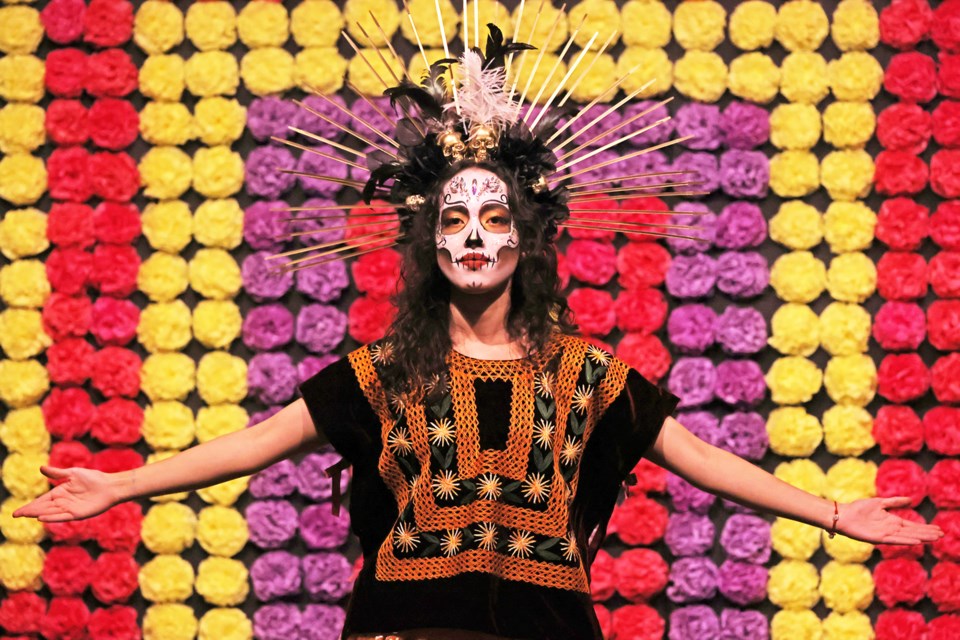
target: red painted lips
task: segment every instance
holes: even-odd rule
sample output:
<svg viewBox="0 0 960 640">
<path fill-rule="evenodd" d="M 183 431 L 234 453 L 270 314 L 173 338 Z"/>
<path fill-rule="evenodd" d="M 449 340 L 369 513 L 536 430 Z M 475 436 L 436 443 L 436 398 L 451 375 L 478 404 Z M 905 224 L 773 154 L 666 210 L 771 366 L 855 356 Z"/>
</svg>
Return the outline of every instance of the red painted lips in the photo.
<svg viewBox="0 0 960 640">
<path fill-rule="evenodd" d="M 474 252 L 468 254 L 461 258 L 459 262 L 468 269 L 475 270 L 479 269 L 491 262 L 489 258 L 480 253 Z"/>
</svg>

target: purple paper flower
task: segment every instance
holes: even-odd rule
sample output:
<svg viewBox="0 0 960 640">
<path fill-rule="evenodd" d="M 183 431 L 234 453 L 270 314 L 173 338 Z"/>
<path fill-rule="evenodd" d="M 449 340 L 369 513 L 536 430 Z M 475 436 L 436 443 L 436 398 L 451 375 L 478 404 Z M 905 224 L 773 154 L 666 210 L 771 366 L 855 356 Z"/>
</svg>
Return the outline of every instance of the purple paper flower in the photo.
<svg viewBox="0 0 960 640">
<path fill-rule="evenodd" d="M 261 197 L 269 199 L 277 199 L 285 192 L 294 186 L 295 178 L 293 174 L 281 172 L 282 168 L 293 169 L 296 165 L 296 161 L 292 153 L 284 147 L 272 145 L 266 145 L 254 149 L 247 155 L 245 165 L 245 185 L 248 194 L 255 197 Z"/>
<path fill-rule="evenodd" d="M 719 572 L 719 588 L 721 593 L 733 603 L 743 606 L 757 603 L 763 601 L 766 596 L 766 590 L 768 575 L 768 570 L 760 565 L 727 560 L 721 566 Z"/>
<path fill-rule="evenodd" d="M 294 327 L 294 319 L 292 314 L 285 306 L 278 304 L 271 304 L 255 307 L 248 312 L 243 321 L 242 336 L 244 344 L 252 350 L 269 350 L 279 348 L 287 344 L 293 339 Z"/>
<path fill-rule="evenodd" d="M 767 450 L 769 442 L 763 417 L 755 412 L 738 412 L 725 415 L 721 421 L 720 428 L 721 437 L 717 445 L 743 458 L 757 461 L 762 459 Z"/>
<path fill-rule="evenodd" d="M 299 637 L 301 620 L 301 613 L 297 605 L 292 603 L 278 603 L 264 605 L 256 608 L 253 615 L 254 636 L 259 640 L 291 640 Z"/>
<path fill-rule="evenodd" d="M 693 411 L 681 411 L 677 420 L 692 433 L 702 440 L 714 445 L 721 439 L 720 423 L 719 418 L 710 411 L 702 410 L 697 410 Z"/>
<path fill-rule="evenodd" d="M 612 150 L 605 150 L 598 153 L 591 149 L 584 149 L 562 163 L 566 163 L 576 159 L 585 158 L 567 169 L 563 173 L 575 173 L 615 159 L 620 155 Z M 601 167 L 595 168 L 579 174 L 572 178 L 570 182 L 574 184 L 588 183 L 605 180 L 601 183 L 592 185 L 588 188 L 593 191 L 614 185 L 613 176 L 609 165 Z M 589 159 L 584 157 L 590 155 Z"/>
<path fill-rule="evenodd" d="M 721 116 L 720 125 L 724 145 L 729 148 L 744 149 L 750 149 L 760 146 L 768 141 L 770 133 L 769 112 L 762 107 L 750 103 L 738 101 L 732 101 L 724 110 Z"/>
<path fill-rule="evenodd" d="M 267 405 L 285 403 L 293 397 L 299 381 L 296 368 L 288 354 L 280 352 L 265 352 L 254 355 L 248 363 L 248 386 L 249 394 L 257 399 L 262 403 Z"/>
<path fill-rule="evenodd" d="M 284 408 L 280 405 L 274 405 L 262 411 L 260 411 L 250 415 L 247 426 L 248 427 L 254 426 L 275 415 Z"/>
<path fill-rule="evenodd" d="M 684 254 L 704 252 L 711 248 L 714 242 L 717 231 L 717 216 L 710 211 L 706 204 L 699 202 L 682 202 L 673 207 L 674 211 L 690 212 L 697 215 L 674 214 L 670 217 L 669 224 L 685 225 L 699 227 L 695 229 L 679 229 L 674 232 L 703 239 L 701 240 L 693 240 L 682 238 L 667 238 L 667 244 L 674 252 Z"/>
<path fill-rule="evenodd" d="M 766 393 L 766 382 L 760 365 L 756 361 L 739 359 L 722 361 L 716 368 L 716 396 L 721 400 L 733 406 L 754 406 L 763 400 Z"/>
<path fill-rule="evenodd" d="M 680 558 L 674 561 L 670 568 L 669 581 L 666 591 L 668 598 L 672 601 L 678 603 L 696 602 L 711 599 L 717 591 L 718 569 L 709 558 L 699 556 Z"/>
<path fill-rule="evenodd" d="M 770 524 L 765 520 L 757 516 L 738 514 L 730 516 L 724 525 L 721 535 L 721 544 L 730 559 L 757 564 L 763 564 L 769 560 L 771 552 Z"/>
<path fill-rule="evenodd" d="M 718 247 L 730 249 L 742 249 L 761 246 L 767 236 L 767 224 L 762 211 L 757 204 L 745 201 L 737 201 L 729 204 L 722 210 L 717 220 L 715 241 Z"/>
<path fill-rule="evenodd" d="M 344 107 L 346 103 L 340 95 L 332 95 L 323 97 L 312 95 L 306 97 L 302 102 L 312 110 L 341 125 L 347 126 L 351 119 L 349 114 L 335 107 L 330 101 L 335 102 Z M 333 140 L 337 140 L 344 135 L 343 131 L 315 114 L 303 108 L 297 108 L 297 114 L 295 119 L 299 128 L 314 134 Z"/>
<path fill-rule="evenodd" d="M 250 480 L 249 485 L 250 494 L 255 498 L 261 499 L 266 498 L 276 498 L 290 496 L 296 489 L 296 465 L 290 458 L 285 458 L 254 474 Z"/>
<path fill-rule="evenodd" d="M 281 262 L 268 259 L 271 254 L 265 251 L 259 251 L 249 255 L 244 259 L 241 269 L 243 284 L 244 288 L 254 300 L 260 302 L 279 299 L 293 287 L 293 272 L 281 272 L 277 269 Z"/>
<path fill-rule="evenodd" d="M 700 489 L 673 473 L 668 473 L 667 480 L 667 489 L 676 511 L 690 511 L 700 514 L 706 514 L 717 499 L 715 495 Z"/>
<path fill-rule="evenodd" d="M 705 254 L 698 253 L 696 254 L 675 256 L 671 262 L 666 278 L 666 287 L 669 293 L 677 298 L 688 299 L 708 297 L 713 294 L 713 290 L 717 280 L 717 264 L 713 258 Z"/>
<path fill-rule="evenodd" d="M 708 516 L 692 512 L 674 512 L 670 514 L 664 540 L 673 555 L 678 557 L 699 556 L 708 552 L 714 544 L 715 528 L 711 520 Z"/>
<path fill-rule="evenodd" d="M 763 612 L 756 610 L 725 609 L 721 612 L 720 619 L 721 628 L 719 638 L 721 640 L 769 640 L 769 622 Z"/>
<path fill-rule="evenodd" d="M 751 307 L 744 307 L 728 306 L 717 319 L 715 327 L 716 331 L 716 339 L 724 352 L 736 355 L 748 355 L 758 353 L 767 345 L 768 331 L 766 321 L 761 311 Z"/>
<path fill-rule="evenodd" d="M 349 511 L 343 510 L 337 515 L 333 515 L 330 504 L 324 503 L 307 506 L 301 513 L 299 525 L 301 538 L 309 549 L 332 549 L 340 546 L 345 543 L 348 537 L 350 525 Z"/>
<path fill-rule="evenodd" d="M 293 125 L 299 108 L 291 102 L 273 96 L 253 99 L 247 111 L 247 121 L 248 127 L 254 138 L 260 142 L 267 142 L 273 136 L 284 138 L 289 138 L 291 133 L 287 126 Z"/>
<path fill-rule="evenodd" d="M 623 118 L 618 111 L 614 110 L 606 115 L 602 115 L 610 109 L 610 105 L 602 104 L 596 104 L 580 115 L 578 120 L 571 125 L 557 140 L 564 140 L 576 133 L 576 137 L 564 150 L 576 148 L 583 144 L 621 124 Z M 634 122 L 591 143 L 588 148 L 594 148 L 604 146 L 637 129 Z M 604 116 L 587 129 L 583 129 L 600 116 Z"/>
<path fill-rule="evenodd" d="M 297 170 L 303 172 L 340 179 L 348 179 L 347 165 L 329 158 L 304 151 L 297 162 Z M 302 188 L 306 193 L 328 198 L 334 197 L 345 185 L 327 180 L 298 174 L 297 178 Z"/>
<path fill-rule="evenodd" d="M 332 479 L 326 475 L 325 470 L 341 460 L 341 455 L 332 452 L 308 454 L 300 463 L 297 472 L 297 485 L 301 494 L 314 501 L 323 501 L 330 500 L 332 495 Z M 349 469 L 344 469 L 340 475 L 340 492 L 342 496 L 349 487 L 351 475 Z"/>
<path fill-rule="evenodd" d="M 668 390 L 680 398 L 678 407 L 683 408 L 707 404 L 714 398 L 715 388 L 717 381 L 717 372 L 711 360 L 705 357 L 684 357 L 677 360 L 670 373 L 668 380 Z"/>
<path fill-rule="evenodd" d="M 701 304 L 687 304 L 675 308 L 670 314 L 667 324 L 668 338 L 671 344 L 675 346 L 678 352 L 688 354 L 701 354 L 715 343 L 715 324 L 717 320 L 716 313 L 708 306 Z"/>
<path fill-rule="evenodd" d="M 277 251 L 282 247 L 286 230 L 286 225 L 282 220 L 287 212 L 273 210 L 287 206 L 283 201 L 257 201 L 245 210 L 243 234 L 246 243 L 256 250 Z"/>
<path fill-rule="evenodd" d="M 296 212 L 297 221 L 289 223 L 289 232 L 296 233 L 312 231 L 295 237 L 297 242 L 302 246 L 311 246 L 341 240 L 345 237 L 345 231 L 342 227 L 347 223 L 347 219 L 342 215 L 347 211 L 343 210 L 324 209 L 337 204 L 334 200 L 325 198 L 309 198 L 301 205 L 307 209 Z M 315 207 L 312 211 L 309 207 Z"/>
<path fill-rule="evenodd" d="M 352 566 L 342 554 L 330 552 L 309 554 L 303 558 L 304 586 L 310 598 L 326 602 L 336 602 L 342 598 L 351 591 L 351 579 Z"/>
<path fill-rule="evenodd" d="M 655 126 L 629 140 L 631 144 L 641 148 L 667 141 L 674 132 L 676 124 L 672 118 Z M 658 120 L 671 116 L 665 105 L 659 105 L 647 114 L 634 120 L 628 127 L 630 132 L 652 124 Z M 652 108 L 656 105 L 658 101 L 648 100 L 630 103 L 623 110 L 623 119 L 626 120 Z"/>
<path fill-rule="evenodd" d="M 629 176 L 655 173 L 668 172 L 672 170 L 670 161 L 664 153 L 659 151 L 652 151 L 647 153 L 628 158 L 619 163 L 620 170 L 613 173 L 625 176 Z M 622 180 L 618 181 L 621 186 L 643 186 L 663 184 L 694 179 L 688 175 L 653 175 L 646 177 Z M 647 189 L 647 193 L 654 195 L 665 190 L 664 186 Z"/>
<path fill-rule="evenodd" d="M 689 151 L 679 154 L 672 164 L 671 171 L 687 171 L 694 172 L 675 176 L 671 179 L 683 181 L 694 180 L 702 183 L 695 185 L 697 192 L 712 192 L 720 188 L 720 177 L 716 155 L 706 152 L 693 152 Z"/>
<path fill-rule="evenodd" d="M 298 271 L 296 275 L 296 289 L 310 298 L 319 302 L 328 303 L 338 299 L 342 293 L 349 285 L 349 280 L 345 262 L 341 260 L 333 260 L 320 263 L 309 268 Z"/>
<path fill-rule="evenodd" d="M 251 542 L 263 549 L 279 549 L 291 541 L 296 533 L 298 523 L 298 513 L 292 504 L 285 500 L 258 500 L 250 503 L 245 512 L 249 528 Z"/>
<path fill-rule="evenodd" d="M 718 105 L 689 102 L 679 107 L 674 117 L 677 136 L 681 137 L 691 135 L 695 136 L 683 143 L 688 149 L 705 150 L 714 150 L 719 148 L 721 143 L 720 110 Z"/>
<path fill-rule="evenodd" d="M 766 258 L 757 252 L 745 252 L 729 251 L 720 255 L 717 261 L 717 288 L 734 298 L 741 299 L 754 297 L 763 293 L 769 283 L 769 270 Z"/>
<path fill-rule="evenodd" d="M 347 314 L 341 311 L 336 306 L 320 304 L 311 304 L 302 308 L 297 316 L 296 333 L 296 340 L 311 352 L 321 354 L 332 352 L 345 338 L 348 319 Z"/>
<path fill-rule="evenodd" d="M 699 640 L 716 637 L 719 631 L 719 619 L 711 607 L 706 605 L 695 605 L 678 608 L 670 614 L 670 620 L 668 636 L 669 640 Z"/>
<path fill-rule="evenodd" d="M 256 597 L 260 600 L 266 602 L 284 597 L 297 595 L 301 589 L 301 580 L 300 561 L 298 557 L 286 551 L 271 551 L 257 557 L 252 564 L 250 575 Z"/>
<path fill-rule="evenodd" d="M 766 155 L 761 151 L 732 149 L 723 153 L 720 159 L 720 185 L 724 192 L 733 198 L 765 198 L 768 192 L 769 180 L 769 161 Z"/>
<path fill-rule="evenodd" d="M 297 364 L 298 376 L 301 383 L 314 376 L 326 367 L 340 359 L 336 354 L 327 354 L 320 356 L 307 356 L 302 361 Z"/>
<path fill-rule="evenodd" d="M 358 98 L 351 104 L 350 111 L 356 116 L 362 119 L 381 132 L 389 135 L 395 128 L 378 110 L 395 122 L 398 120 L 396 110 L 391 106 L 389 97 L 373 97 L 366 100 Z M 378 134 L 363 124 L 357 123 L 354 130 L 381 146 L 389 145 Z M 369 104 L 367 100 L 375 105 L 376 109 Z"/>
<path fill-rule="evenodd" d="M 302 615 L 301 633 L 298 640 L 339 640 L 346 617 L 344 610 L 337 606 L 321 604 L 307 604 Z"/>
</svg>

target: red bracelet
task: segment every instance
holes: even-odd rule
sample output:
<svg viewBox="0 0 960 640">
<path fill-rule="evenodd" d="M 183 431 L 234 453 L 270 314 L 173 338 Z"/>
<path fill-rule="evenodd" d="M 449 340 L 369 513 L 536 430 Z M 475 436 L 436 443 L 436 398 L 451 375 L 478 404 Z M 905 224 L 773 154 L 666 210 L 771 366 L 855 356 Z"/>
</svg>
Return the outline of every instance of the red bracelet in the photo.
<svg viewBox="0 0 960 640">
<path fill-rule="evenodd" d="M 838 504 L 834 499 L 834 514 L 832 520 L 831 530 L 827 533 L 829 538 L 833 538 L 836 534 L 836 527 L 840 516 L 839 515 Z"/>
</svg>

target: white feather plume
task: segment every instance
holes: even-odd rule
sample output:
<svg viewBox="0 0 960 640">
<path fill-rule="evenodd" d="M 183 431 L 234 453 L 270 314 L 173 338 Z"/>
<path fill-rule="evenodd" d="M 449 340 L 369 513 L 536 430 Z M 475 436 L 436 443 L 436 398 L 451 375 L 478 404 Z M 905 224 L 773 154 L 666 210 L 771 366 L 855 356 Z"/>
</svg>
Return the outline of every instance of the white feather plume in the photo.
<svg viewBox="0 0 960 640">
<path fill-rule="evenodd" d="M 502 67 L 483 69 L 483 58 L 474 50 L 466 50 L 460 60 L 462 79 L 458 94 L 461 117 L 468 125 L 477 124 L 484 124 L 498 128 L 514 123 L 517 118 L 516 104 L 508 96 L 504 89 L 506 81 L 506 70 Z"/>
</svg>

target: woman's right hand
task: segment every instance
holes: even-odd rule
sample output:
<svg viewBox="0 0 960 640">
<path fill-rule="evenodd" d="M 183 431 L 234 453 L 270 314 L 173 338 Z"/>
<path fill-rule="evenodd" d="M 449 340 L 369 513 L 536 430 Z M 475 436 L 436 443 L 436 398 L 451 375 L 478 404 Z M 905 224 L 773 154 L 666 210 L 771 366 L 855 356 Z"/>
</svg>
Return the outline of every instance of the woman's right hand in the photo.
<svg viewBox="0 0 960 640">
<path fill-rule="evenodd" d="M 42 522 L 61 522 L 88 518 L 102 513 L 119 502 L 114 483 L 110 481 L 109 474 L 97 470 L 73 467 L 64 469 L 42 465 L 39 470 L 48 478 L 56 480 L 65 479 L 62 483 L 13 512 L 13 517 L 35 517 Z"/>
</svg>

